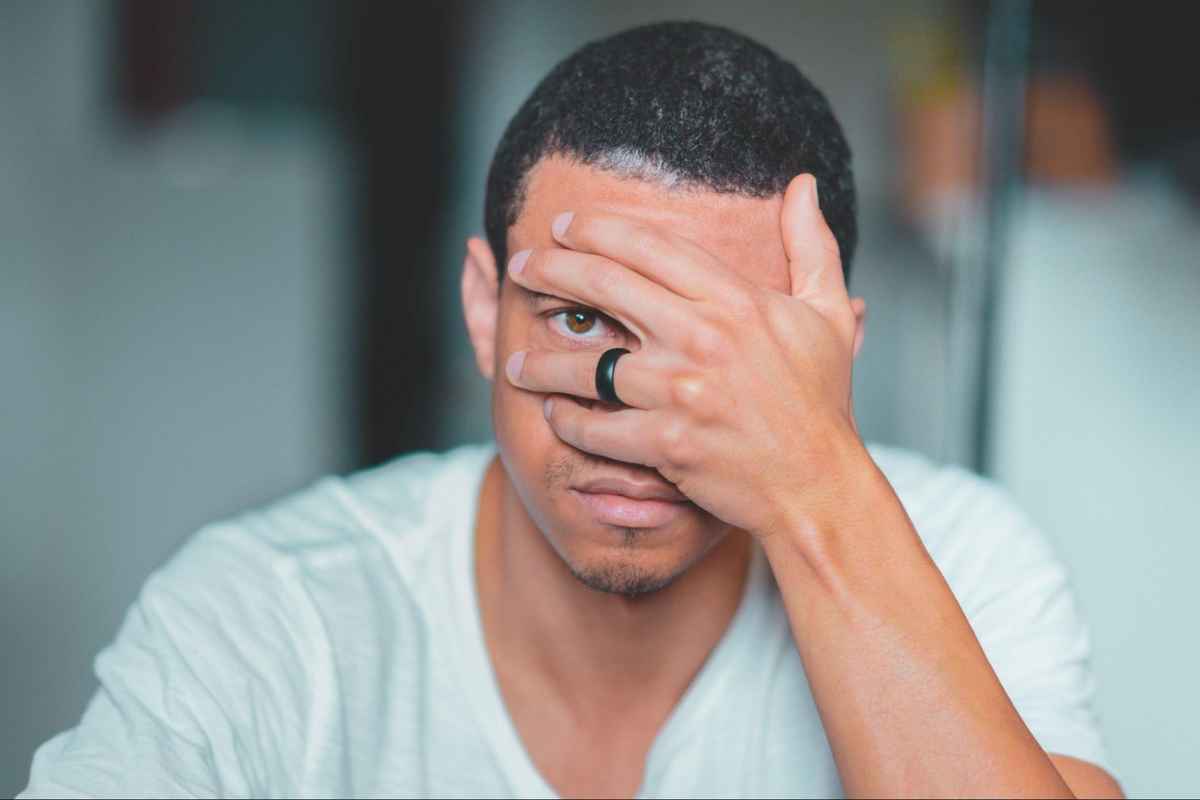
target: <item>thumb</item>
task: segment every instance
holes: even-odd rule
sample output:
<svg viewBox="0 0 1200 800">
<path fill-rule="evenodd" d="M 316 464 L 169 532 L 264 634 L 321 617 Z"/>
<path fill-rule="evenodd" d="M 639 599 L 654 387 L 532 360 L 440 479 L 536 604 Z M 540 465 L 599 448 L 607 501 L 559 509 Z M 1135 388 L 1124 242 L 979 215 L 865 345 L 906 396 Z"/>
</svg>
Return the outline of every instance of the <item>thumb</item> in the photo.
<svg viewBox="0 0 1200 800">
<path fill-rule="evenodd" d="M 785 193 L 781 214 L 781 228 L 784 247 L 789 264 L 792 296 L 805 300 L 823 314 L 834 313 L 836 318 L 844 316 L 849 308 L 849 303 L 837 240 L 820 210 L 816 180 L 811 174 L 801 174 L 792 179 Z"/>
</svg>

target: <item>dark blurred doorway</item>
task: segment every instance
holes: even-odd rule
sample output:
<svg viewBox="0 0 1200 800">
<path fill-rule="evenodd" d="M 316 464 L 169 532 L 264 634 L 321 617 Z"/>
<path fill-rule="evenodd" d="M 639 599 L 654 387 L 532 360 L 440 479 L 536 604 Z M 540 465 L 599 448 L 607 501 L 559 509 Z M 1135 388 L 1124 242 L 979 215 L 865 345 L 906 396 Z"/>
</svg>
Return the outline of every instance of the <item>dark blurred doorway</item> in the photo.
<svg viewBox="0 0 1200 800">
<path fill-rule="evenodd" d="M 445 166 L 450 158 L 452 96 L 466 8 L 459 2 L 321 2 L 317 0 L 261 0 L 254 2 L 175 0 L 121 0 L 115 16 L 119 44 L 113 69 L 115 97 L 127 124 L 152 130 L 195 101 L 215 101 L 243 112 L 250 125 L 279 113 L 310 113 L 331 116 L 345 136 L 357 169 L 354 199 L 348 209 L 358 271 L 352 335 L 356 360 L 354 385 L 344 389 L 353 396 L 354 419 L 345 421 L 356 444 L 356 466 L 376 463 L 403 452 L 435 446 L 436 387 L 444 383 L 438 340 L 446 327 L 441 304 L 434 299 L 437 270 L 435 248 L 446 200 Z"/>
</svg>

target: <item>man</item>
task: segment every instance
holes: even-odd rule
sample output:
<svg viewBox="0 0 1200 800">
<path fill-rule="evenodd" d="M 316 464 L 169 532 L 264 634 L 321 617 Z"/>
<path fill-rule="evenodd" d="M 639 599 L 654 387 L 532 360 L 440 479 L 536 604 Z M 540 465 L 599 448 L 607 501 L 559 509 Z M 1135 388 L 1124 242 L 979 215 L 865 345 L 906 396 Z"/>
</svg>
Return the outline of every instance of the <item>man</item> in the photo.
<svg viewBox="0 0 1200 800">
<path fill-rule="evenodd" d="M 101 686 L 78 727 L 51 740 L 36 753 L 28 795 L 791 796 L 992 795 L 1119 796 L 1094 719 L 1086 630 L 1048 543 L 996 488 L 966 473 L 859 440 L 850 399 L 851 363 L 863 340 L 864 303 L 847 295 L 843 278 L 854 248 L 854 197 L 847 145 L 822 95 L 791 66 L 763 47 L 727 30 L 692 22 L 641 27 L 587 46 L 554 68 L 516 115 L 498 147 L 487 186 L 487 240 L 469 239 L 462 281 L 465 317 L 480 369 L 491 381 L 495 442 L 408 456 L 205 530 L 148 583 L 115 642 L 96 661 Z"/>
</svg>

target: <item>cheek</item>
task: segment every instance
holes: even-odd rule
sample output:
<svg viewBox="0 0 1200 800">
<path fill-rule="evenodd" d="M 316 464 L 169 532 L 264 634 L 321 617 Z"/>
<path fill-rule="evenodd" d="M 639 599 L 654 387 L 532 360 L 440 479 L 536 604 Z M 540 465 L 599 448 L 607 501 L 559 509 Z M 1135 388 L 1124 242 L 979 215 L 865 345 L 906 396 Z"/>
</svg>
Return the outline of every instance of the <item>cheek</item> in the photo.
<svg viewBox="0 0 1200 800">
<path fill-rule="evenodd" d="M 498 361 L 497 377 L 493 384 L 491 408 L 493 429 L 498 448 L 514 482 L 523 484 L 522 490 L 532 489 L 544 491 L 546 470 L 565 446 L 558 439 L 543 416 L 544 395 L 520 389 L 509 383 L 503 372 L 503 363 L 508 353 L 521 347 L 511 345 L 501 351 Z"/>
<path fill-rule="evenodd" d="M 512 386 L 501 373 L 494 386 L 492 398 L 492 421 L 498 443 L 503 447 L 524 450 L 541 450 L 557 439 L 543 415 L 544 395 L 519 389 Z"/>
<path fill-rule="evenodd" d="M 507 385 L 497 384 L 493 392 L 492 413 L 496 445 L 508 476 L 529 517 L 538 528 L 544 531 L 557 530 L 568 524 L 562 516 L 561 504 L 563 499 L 559 482 L 552 478 L 565 459 L 570 460 L 566 446 L 555 435 L 542 415 L 542 396 Z"/>
</svg>

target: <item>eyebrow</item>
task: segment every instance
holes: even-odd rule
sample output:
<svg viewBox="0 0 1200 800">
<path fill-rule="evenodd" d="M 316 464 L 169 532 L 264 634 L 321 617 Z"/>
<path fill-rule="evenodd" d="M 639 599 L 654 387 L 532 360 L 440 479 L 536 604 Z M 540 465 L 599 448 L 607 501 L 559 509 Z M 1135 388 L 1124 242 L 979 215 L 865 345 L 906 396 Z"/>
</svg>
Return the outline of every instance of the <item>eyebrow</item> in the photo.
<svg viewBox="0 0 1200 800">
<path fill-rule="evenodd" d="M 577 302 L 570 299 L 521 287 L 523 291 L 523 296 L 527 305 L 531 308 L 535 309 L 553 302 L 566 302 L 570 303 Z"/>
</svg>

